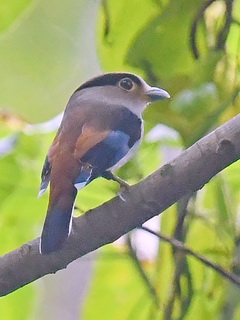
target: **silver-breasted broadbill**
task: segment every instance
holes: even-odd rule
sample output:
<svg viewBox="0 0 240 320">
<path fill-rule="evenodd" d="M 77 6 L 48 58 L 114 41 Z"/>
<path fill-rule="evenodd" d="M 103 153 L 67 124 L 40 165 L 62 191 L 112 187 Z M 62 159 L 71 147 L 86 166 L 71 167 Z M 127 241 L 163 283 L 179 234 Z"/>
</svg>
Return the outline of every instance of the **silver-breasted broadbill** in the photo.
<svg viewBox="0 0 240 320">
<path fill-rule="evenodd" d="M 142 113 L 149 103 L 171 97 L 165 90 L 150 86 L 140 77 L 131 73 L 108 73 L 96 77 L 84 83 L 72 94 L 66 107 L 60 127 L 47 155 L 42 172 L 42 181 L 39 195 L 42 195 L 50 182 L 50 193 L 47 213 L 41 237 L 40 250 L 43 255 L 61 249 L 71 230 L 71 218 L 77 192 L 98 177 L 112 178 L 112 172 L 125 164 L 135 153 L 141 142 L 143 134 L 143 126 Z"/>
</svg>

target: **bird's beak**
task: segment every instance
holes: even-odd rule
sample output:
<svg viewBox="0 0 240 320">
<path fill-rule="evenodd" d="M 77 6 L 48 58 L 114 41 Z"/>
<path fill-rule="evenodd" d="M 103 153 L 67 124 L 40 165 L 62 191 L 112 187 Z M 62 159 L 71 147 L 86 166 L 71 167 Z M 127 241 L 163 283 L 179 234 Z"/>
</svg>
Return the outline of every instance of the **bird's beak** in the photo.
<svg viewBox="0 0 240 320">
<path fill-rule="evenodd" d="M 149 87 L 151 88 L 147 90 L 146 93 L 145 93 L 148 98 L 150 98 L 150 101 L 155 101 L 164 99 L 169 98 L 170 98 L 170 94 L 166 91 L 162 89 L 155 87 Z"/>
</svg>

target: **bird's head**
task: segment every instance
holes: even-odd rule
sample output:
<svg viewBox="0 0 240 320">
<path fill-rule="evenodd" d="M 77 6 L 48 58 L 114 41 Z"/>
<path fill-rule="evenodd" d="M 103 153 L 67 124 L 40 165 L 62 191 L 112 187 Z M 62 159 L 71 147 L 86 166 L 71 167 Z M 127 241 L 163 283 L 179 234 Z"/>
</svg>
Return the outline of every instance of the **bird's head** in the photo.
<svg viewBox="0 0 240 320">
<path fill-rule="evenodd" d="M 75 91 L 81 99 L 86 100 L 97 100 L 105 103 L 111 105 L 121 105 L 126 107 L 136 114 L 140 115 L 146 107 L 149 104 L 155 101 L 160 100 L 167 98 L 171 98 L 168 92 L 162 89 L 156 87 L 152 87 L 147 84 L 141 77 L 131 73 L 114 72 L 116 73 L 107 73 L 93 78 L 89 80 L 84 83 Z"/>
</svg>

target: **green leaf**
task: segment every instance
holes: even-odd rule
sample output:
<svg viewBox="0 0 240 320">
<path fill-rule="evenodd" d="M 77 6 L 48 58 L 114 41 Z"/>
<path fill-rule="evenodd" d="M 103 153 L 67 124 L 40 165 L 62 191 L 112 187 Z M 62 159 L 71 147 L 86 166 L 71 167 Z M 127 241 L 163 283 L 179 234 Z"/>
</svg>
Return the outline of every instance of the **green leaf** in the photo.
<svg viewBox="0 0 240 320">
<path fill-rule="evenodd" d="M 218 94 L 216 86 L 214 83 L 203 83 L 196 88 L 192 89 L 185 90 L 179 93 L 174 98 L 171 102 L 170 107 L 175 111 L 180 113 L 184 113 L 186 117 L 192 118 L 193 117 L 199 117 L 203 112 L 208 113 L 214 110 L 218 103 Z"/>
<path fill-rule="evenodd" d="M 33 0 L 21 0 L 17 1 L 13 0 L 1 0 L 0 5 L 0 33 L 2 33 L 6 29 L 13 26 L 17 19 L 24 11 L 32 1 Z"/>
<path fill-rule="evenodd" d="M 0 302 L 0 318 L 3 319 L 15 320 L 19 319 L 29 319 L 32 313 L 32 307 L 34 303 L 35 291 L 32 286 L 27 286 L 25 287 L 20 289 L 5 297 L 1 297 Z M 19 272 L 21 272 L 20 269 Z"/>
<path fill-rule="evenodd" d="M 106 7 L 101 6 L 101 14 L 99 20 L 97 35 L 100 56 L 104 70 L 108 71 L 123 70 L 127 68 L 125 58 L 126 60 L 126 53 L 141 30 L 148 22 L 148 20 L 155 16 L 159 9 L 159 5 L 154 1 L 137 0 L 125 1 L 118 1 L 104 1 Z"/>
<path fill-rule="evenodd" d="M 171 0 L 161 13 L 161 10 L 156 11 L 156 17 L 143 27 L 141 31 L 135 39 L 127 55 L 127 60 L 129 64 L 135 67 L 144 69 L 147 74 L 152 71 L 160 79 L 165 79 L 170 78 L 179 74 L 184 75 L 190 73 L 194 62 L 193 57 L 189 49 L 189 38 L 190 32 L 189 27 L 195 15 L 199 5 L 204 2 L 202 0 L 192 1 L 185 0 L 183 1 L 179 1 Z M 180 14 L 179 19 L 175 18 Z"/>
<path fill-rule="evenodd" d="M 19 18 L 18 23 L 13 30 L 0 38 L 0 68 L 1 72 L 0 85 L 1 90 L 0 101 L 0 108 L 8 109 L 16 112 L 25 119 L 32 122 L 39 122 L 44 121 L 63 111 L 69 97 L 83 80 L 99 71 L 99 67 L 93 34 L 95 30 L 94 19 L 98 5 L 94 0 L 84 1 L 74 0 L 61 2 L 57 0 L 47 1 L 38 1 L 34 7 Z"/>
<path fill-rule="evenodd" d="M 83 319 L 87 320 L 90 319 L 134 319 L 145 320 L 151 305 L 151 299 L 146 293 L 146 289 L 140 279 L 140 277 L 136 272 L 134 265 L 126 253 L 120 252 L 111 246 L 106 246 L 102 252 L 96 263 L 95 272 L 94 277 L 84 310 L 84 314 Z"/>
</svg>

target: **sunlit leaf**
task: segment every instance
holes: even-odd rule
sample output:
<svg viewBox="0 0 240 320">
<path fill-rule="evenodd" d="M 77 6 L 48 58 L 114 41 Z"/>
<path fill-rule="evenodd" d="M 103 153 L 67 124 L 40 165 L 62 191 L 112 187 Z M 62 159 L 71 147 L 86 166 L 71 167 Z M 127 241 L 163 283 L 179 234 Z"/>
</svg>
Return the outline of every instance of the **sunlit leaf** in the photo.
<svg viewBox="0 0 240 320">
<path fill-rule="evenodd" d="M 99 65 L 96 56 L 96 50 L 93 36 L 95 28 L 94 23 L 94 18 L 98 4 L 94 1 L 81 1 L 77 0 L 65 1 L 54 1 L 38 1 L 34 7 L 19 18 L 16 28 L 5 36 L 0 38 L 0 68 L 1 72 L 0 85 L 1 90 L 0 101 L 0 108 L 6 108 L 15 111 L 24 118 L 32 122 L 38 122 L 46 120 L 63 111 L 69 97 L 76 88 L 83 80 L 99 71 Z"/>
</svg>

